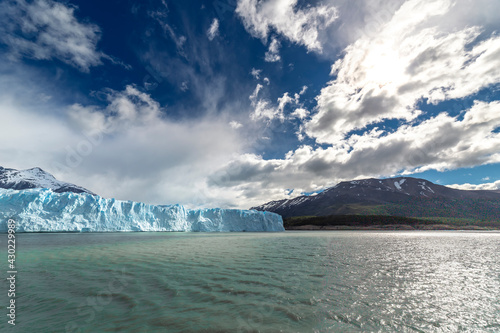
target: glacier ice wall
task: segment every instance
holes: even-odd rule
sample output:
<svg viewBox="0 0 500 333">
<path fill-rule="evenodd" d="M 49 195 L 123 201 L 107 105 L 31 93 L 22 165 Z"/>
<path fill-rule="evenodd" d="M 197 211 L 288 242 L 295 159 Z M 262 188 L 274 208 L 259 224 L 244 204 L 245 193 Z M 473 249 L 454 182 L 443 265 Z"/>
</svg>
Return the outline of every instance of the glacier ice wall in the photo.
<svg viewBox="0 0 500 333">
<path fill-rule="evenodd" d="M 6 232 L 8 219 L 13 219 L 16 223 L 16 232 L 96 232 L 119 231 L 203 231 L 210 232 L 249 231 L 284 231 L 282 217 L 274 213 L 249 210 L 225 209 L 218 208 L 193 210 L 187 209 L 180 205 L 173 205 L 165 206 L 103 198 L 85 193 L 56 193 L 49 189 L 32 189 L 19 191 L 6 189 L 0 189 L 0 232 Z"/>
</svg>

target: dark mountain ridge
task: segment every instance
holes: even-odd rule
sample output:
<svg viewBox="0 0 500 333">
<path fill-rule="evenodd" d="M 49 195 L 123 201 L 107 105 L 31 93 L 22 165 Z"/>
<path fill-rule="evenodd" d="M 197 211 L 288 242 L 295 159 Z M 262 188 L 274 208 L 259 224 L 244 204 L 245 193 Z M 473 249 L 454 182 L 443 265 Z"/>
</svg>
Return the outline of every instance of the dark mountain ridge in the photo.
<svg viewBox="0 0 500 333">
<path fill-rule="evenodd" d="M 284 217 L 305 216 L 348 215 L 385 215 L 415 217 L 432 217 L 436 216 L 447 217 L 484 219 L 491 220 L 500 219 L 500 193 L 496 191 L 479 191 L 459 190 L 435 184 L 427 180 L 409 177 L 399 177 L 386 179 L 368 179 L 342 182 L 314 196 L 301 196 L 293 199 L 273 201 L 251 209 L 268 211 L 278 213 Z"/>
</svg>

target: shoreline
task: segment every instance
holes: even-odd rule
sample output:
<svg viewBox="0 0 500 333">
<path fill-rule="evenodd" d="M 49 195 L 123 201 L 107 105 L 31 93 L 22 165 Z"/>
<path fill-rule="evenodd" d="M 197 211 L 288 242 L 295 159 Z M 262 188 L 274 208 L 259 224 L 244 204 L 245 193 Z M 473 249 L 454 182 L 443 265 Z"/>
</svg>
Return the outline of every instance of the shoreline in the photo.
<svg viewBox="0 0 500 333">
<path fill-rule="evenodd" d="M 456 226 L 444 224 L 420 225 L 397 224 L 393 225 L 362 225 L 358 226 L 340 225 L 329 225 L 321 226 L 308 224 L 310 225 L 291 226 L 285 227 L 285 231 L 323 231 L 346 230 L 371 230 L 380 231 L 384 230 L 391 231 L 409 231 L 414 230 L 418 231 L 427 230 L 443 230 L 466 231 L 499 231 L 500 228 L 475 226 L 474 225 L 466 226 Z"/>
</svg>

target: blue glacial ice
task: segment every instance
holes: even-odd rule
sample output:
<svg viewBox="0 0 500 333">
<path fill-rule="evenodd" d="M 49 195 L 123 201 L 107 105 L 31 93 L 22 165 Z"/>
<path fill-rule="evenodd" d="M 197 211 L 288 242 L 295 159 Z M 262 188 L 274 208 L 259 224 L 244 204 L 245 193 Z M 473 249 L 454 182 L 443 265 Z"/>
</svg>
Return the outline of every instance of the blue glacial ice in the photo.
<svg viewBox="0 0 500 333">
<path fill-rule="evenodd" d="M 224 209 L 187 209 L 180 205 L 173 205 L 165 206 L 103 198 L 85 193 L 56 193 L 49 189 L 36 189 L 20 190 L 0 189 L 0 232 L 7 232 L 7 220 L 12 219 L 16 222 L 16 232 L 100 232 L 123 231 L 170 231 L 239 232 L 284 231 L 282 218 L 279 214 L 250 210 Z"/>
</svg>

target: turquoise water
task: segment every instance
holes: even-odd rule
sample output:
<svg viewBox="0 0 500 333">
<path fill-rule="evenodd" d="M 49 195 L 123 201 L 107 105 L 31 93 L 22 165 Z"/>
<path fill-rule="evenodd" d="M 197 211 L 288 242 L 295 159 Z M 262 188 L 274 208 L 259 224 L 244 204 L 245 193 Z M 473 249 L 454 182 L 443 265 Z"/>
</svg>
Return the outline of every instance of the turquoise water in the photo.
<svg viewBox="0 0 500 333">
<path fill-rule="evenodd" d="M 211 234 L 199 233 L 26 234 L 17 234 L 17 242 L 16 327 L 8 326 L 5 313 L 0 323 L 0 332 L 459 332 L 500 332 L 500 234 L 472 232 L 360 232 L 333 231 L 327 232 L 244 233 Z M 6 277 L 7 268 L 6 235 L 0 235 L 0 268 Z M 7 304 L 8 285 L 5 278 L 0 285 L 1 305 Z"/>
</svg>

